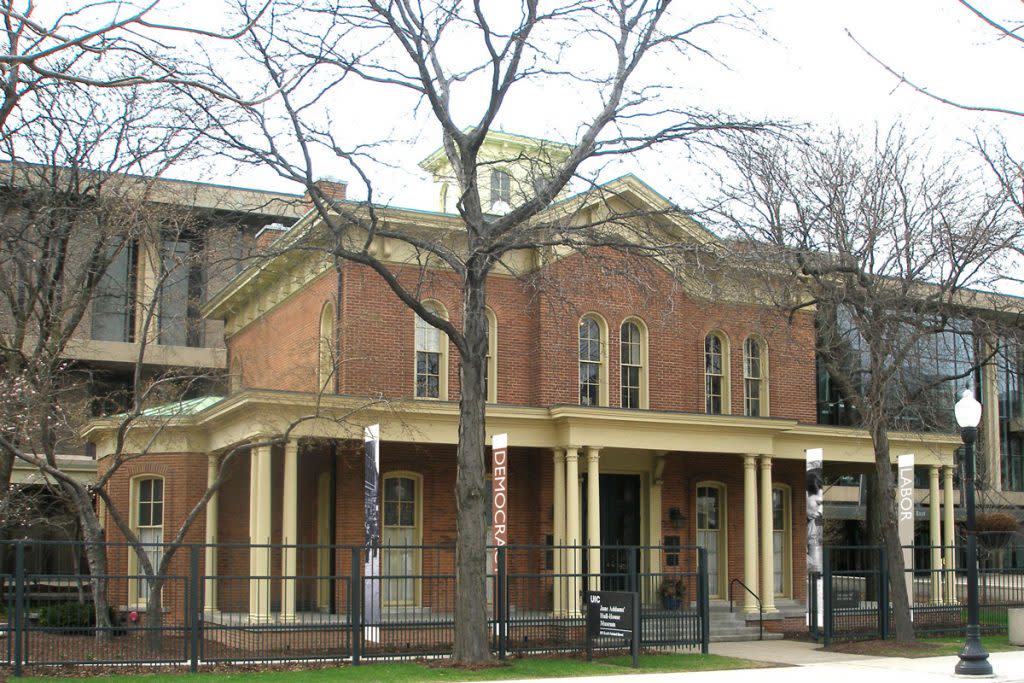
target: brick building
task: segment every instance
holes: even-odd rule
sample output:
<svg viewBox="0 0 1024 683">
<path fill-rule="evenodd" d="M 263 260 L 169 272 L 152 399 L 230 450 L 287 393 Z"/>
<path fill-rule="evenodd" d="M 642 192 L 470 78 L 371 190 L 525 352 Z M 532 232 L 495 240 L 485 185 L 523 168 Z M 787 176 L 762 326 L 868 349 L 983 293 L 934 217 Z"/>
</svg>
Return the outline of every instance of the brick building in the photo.
<svg viewBox="0 0 1024 683">
<path fill-rule="evenodd" d="M 805 448 L 824 448 L 828 469 L 841 475 L 868 471 L 874 456 L 865 431 L 821 423 L 812 313 L 782 314 L 742 287 L 712 298 L 697 284 L 650 263 L 641 280 L 616 254 L 527 249 L 488 280 L 488 435 L 509 434 L 509 544 L 703 546 L 709 550 L 711 599 L 727 599 L 730 581 L 738 578 L 761 594 L 766 612 L 801 608 L 806 593 Z M 385 545 L 427 546 L 455 541 L 455 448 L 458 438 L 458 358 L 442 333 L 417 318 L 367 266 L 333 262 L 314 250 L 278 249 L 234 278 L 204 306 L 206 318 L 223 322 L 231 392 L 182 404 L 130 435 L 130 450 L 148 444 L 150 455 L 132 462 L 111 485 L 113 497 L 150 541 L 175 531 L 227 454 L 232 454 L 231 476 L 186 537 L 186 543 L 311 545 L 292 552 L 208 547 L 203 557 L 207 614 L 239 614 L 249 622 L 292 621 L 299 612 L 328 610 L 345 599 L 343 586 L 306 577 L 346 571 L 348 556 L 331 554 L 329 544 L 363 544 L 362 426 L 381 424 L 382 540 Z M 933 545 L 951 545 L 955 435 L 892 433 L 892 453 L 914 452 L 930 488 L 929 516 L 943 521 L 929 539 Z M 461 303 L 456 281 L 445 269 L 421 269 L 401 242 L 379 238 L 369 247 L 403 280 L 422 278 L 420 298 L 458 326 Z M 604 201 L 619 200 L 666 216 L 687 240 L 716 240 L 638 179 L 628 175 L 605 186 Z M 435 233 L 456 227 L 443 159 L 436 154 L 423 163 L 440 185 L 441 210 L 435 213 L 379 207 L 389 226 Z M 448 569 L 428 557 L 428 548 L 386 551 L 382 571 L 402 576 Z M 611 572 L 617 556 L 568 551 L 534 567 L 540 574 L 596 564 Z M 390 583 L 384 603 L 430 607 L 434 596 L 420 581 Z M 511 166 L 483 180 L 497 208 L 515 201 L 520 172 Z M 101 464 L 113 447 L 112 421 L 95 421 L 87 431 Z M 313 212 L 280 237 L 275 248 L 295 243 L 318 229 Z M 486 144 L 528 152 L 540 143 L 497 133 Z M 653 573 L 672 565 L 667 553 L 644 553 L 641 570 Z M 572 592 L 553 584 L 548 609 L 566 611 Z M 115 572 L 135 567 L 122 552 L 112 559 Z M 272 586 L 234 577 L 245 575 L 275 577 Z M 139 592 L 128 586 L 120 599 L 139 605 Z M 288 434 L 283 445 L 245 447 Z"/>
</svg>

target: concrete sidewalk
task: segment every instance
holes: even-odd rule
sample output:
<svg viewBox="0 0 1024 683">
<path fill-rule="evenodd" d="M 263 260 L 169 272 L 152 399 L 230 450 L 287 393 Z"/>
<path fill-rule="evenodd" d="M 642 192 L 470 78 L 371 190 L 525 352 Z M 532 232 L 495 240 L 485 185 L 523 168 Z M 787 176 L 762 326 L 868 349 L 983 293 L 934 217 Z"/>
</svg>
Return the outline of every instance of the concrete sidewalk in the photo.
<svg viewBox="0 0 1024 683">
<path fill-rule="evenodd" d="M 713 643 L 710 651 L 715 654 L 773 663 L 778 667 L 704 672 L 639 674 L 551 679 L 530 679 L 535 683 L 622 683 L 629 681 L 640 683 L 677 683 L 681 680 L 691 683 L 961 683 L 979 677 L 959 677 L 953 674 L 957 656 L 921 658 L 878 657 L 822 652 L 817 644 L 784 640 L 755 642 Z M 980 680 L 1002 683 L 1024 683 L 1024 649 L 1013 652 L 991 653 L 990 658 L 995 673 L 994 677 Z"/>
</svg>

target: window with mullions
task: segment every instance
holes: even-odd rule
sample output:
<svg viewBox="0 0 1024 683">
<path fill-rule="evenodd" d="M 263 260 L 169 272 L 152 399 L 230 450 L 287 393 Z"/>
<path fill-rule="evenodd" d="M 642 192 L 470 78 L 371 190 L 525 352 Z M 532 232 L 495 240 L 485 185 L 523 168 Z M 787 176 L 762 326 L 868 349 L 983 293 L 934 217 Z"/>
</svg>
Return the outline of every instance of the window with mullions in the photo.
<svg viewBox="0 0 1024 683">
<path fill-rule="evenodd" d="M 1024 491 L 1024 439 L 1021 435 L 1019 425 L 1024 423 L 1024 345 L 1014 342 L 1001 341 L 998 347 L 996 359 L 996 379 L 999 408 L 1000 441 L 1002 468 L 1002 489 L 1010 491 Z"/>
<path fill-rule="evenodd" d="M 766 372 L 767 368 L 765 348 L 764 342 L 752 336 L 746 339 L 744 343 L 744 414 L 748 416 L 767 416 Z"/>
<path fill-rule="evenodd" d="M 500 202 L 510 205 L 511 195 L 511 180 L 510 176 L 507 172 L 499 170 L 491 170 L 491 204 L 492 206 Z"/>
<path fill-rule="evenodd" d="M 581 405 L 601 405 L 601 377 L 602 373 L 601 362 L 601 327 L 597 320 L 588 316 L 581 320 L 579 326 L 579 393 Z"/>
<path fill-rule="evenodd" d="M 135 522 L 134 529 L 155 573 L 163 554 L 163 478 L 143 478 L 135 480 L 136 496 Z M 139 577 L 135 594 L 135 602 L 141 603 L 147 599 L 149 582 L 144 578 L 144 571 L 133 556 L 133 571 Z"/>
<path fill-rule="evenodd" d="M 711 333 L 705 339 L 705 410 L 707 414 L 722 414 L 727 412 L 728 386 L 728 368 L 727 345 L 722 335 L 718 333 Z"/>
<path fill-rule="evenodd" d="M 626 408 L 641 408 L 642 354 L 641 330 L 638 324 L 631 321 L 622 323 L 620 335 L 621 391 L 621 407 Z"/>
<path fill-rule="evenodd" d="M 444 398 L 444 383 L 445 362 L 442 335 L 441 331 L 428 323 L 417 315 L 415 319 L 415 351 L 416 355 L 415 378 L 415 397 L 420 398 Z M 426 306 L 430 312 L 438 316 L 444 317 L 440 307 L 429 302 Z"/>
</svg>

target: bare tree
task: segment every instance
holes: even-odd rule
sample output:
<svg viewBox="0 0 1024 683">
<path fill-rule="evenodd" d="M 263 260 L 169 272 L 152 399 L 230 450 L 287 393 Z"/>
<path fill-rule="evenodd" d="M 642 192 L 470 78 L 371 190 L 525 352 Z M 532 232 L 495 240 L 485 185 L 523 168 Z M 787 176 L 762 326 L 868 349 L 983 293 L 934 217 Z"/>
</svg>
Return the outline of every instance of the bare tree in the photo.
<svg viewBox="0 0 1024 683">
<path fill-rule="evenodd" d="M 642 3 L 623 0 L 487 5 L 449 0 L 425 3 L 374 0 L 366 3 L 274 3 L 260 21 L 242 4 L 243 20 L 254 27 L 242 42 L 245 77 L 261 71 L 266 78 L 257 89 L 221 69 L 208 78 L 211 89 L 230 92 L 236 101 L 259 101 L 258 107 L 215 106 L 193 91 L 212 113 L 202 124 L 205 134 L 235 160 L 270 168 L 309 191 L 318 227 L 293 247 L 325 250 L 339 259 L 372 269 L 415 314 L 448 335 L 460 360 L 460 422 L 455 491 L 458 525 L 455 660 L 475 663 L 489 658 L 485 606 L 485 497 L 484 380 L 487 349 L 485 306 L 488 275 L 515 250 L 563 246 L 579 249 L 604 246 L 640 254 L 665 254 L 682 249 L 680 233 L 666 227 L 671 208 L 624 207 L 608 201 L 615 191 L 594 181 L 605 162 L 674 141 L 690 147 L 711 141 L 721 130 L 754 129 L 757 125 L 694 106 L 659 66 L 687 68 L 696 58 L 714 59 L 708 46 L 716 31 L 747 23 L 749 17 L 729 6 L 700 8 L 698 17 L 664 0 Z M 410 114 L 436 132 L 451 179 L 459 230 L 427 231 L 394 223 L 376 200 L 386 140 L 354 139 L 348 127 L 336 124 L 338 103 L 370 104 L 388 93 L 403 102 L 394 119 Z M 487 136 L 518 107 L 559 90 L 580 93 L 565 129 L 574 131 L 565 143 L 552 143 L 512 199 L 495 202 L 484 190 L 494 167 L 524 161 L 516 151 L 503 160 L 480 155 Z M 462 295 L 461 327 L 453 324 L 424 303 L 427 274 L 440 268 L 454 274 Z M 366 192 L 366 202 L 338 202 L 316 180 L 348 168 Z M 383 240 L 396 241 L 416 254 L 406 269 L 386 261 L 375 248 Z M 582 179 L 583 195 L 551 208 L 575 179 Z"/>
<path fill-rule="evenodd" d="M 1002 324 L 1019 325 L 1020 304 L 974 290 L 993 282 L 1008 251 L 1022 239 L 1022 223 L 1012 210 L 1001 185 L 983 177 L 984 165 L 930 157 L 922 142 L 897 127 L 865 139 L 842 132 L 794 142 L 771 138 L 739 141 L 726 148 L 731 167 L 723 182 L 724 202 L 709 212 L 745 243 L 740 256 L 770 267 L 765 288 L 793 310 L 817 307 L 817 353 L 842 399 L 854 412 L 854 422 L 870 433 L 875 457 L 871 509 L 877 515 L 888 564 L 897 640 L 913 640 L 898 532 L 888 432 L 893 429 L 912 431 L 952 430 L 953 387 L 968 385 L 977 366 L 989 359 L 974 355 L 974 336 L 996 333 Z"/>
</svg>

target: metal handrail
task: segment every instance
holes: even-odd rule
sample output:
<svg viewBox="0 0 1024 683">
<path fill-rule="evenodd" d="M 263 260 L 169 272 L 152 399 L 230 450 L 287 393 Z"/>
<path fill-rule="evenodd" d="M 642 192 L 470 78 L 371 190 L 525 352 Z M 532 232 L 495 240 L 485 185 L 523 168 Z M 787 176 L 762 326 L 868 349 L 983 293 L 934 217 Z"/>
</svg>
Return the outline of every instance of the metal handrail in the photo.
<svg viewBox="0 0 1024 683">
<path fill-rule="evenodd" d="M 738 583 L 745 591 L 757 600 L 759 612 L 759 640 L 763 640 L 763 607 L 761 599 L 758 594 L 752 591 L 743 581 L 738 578 L 735 578 L 730 581 L 729 588 L 729 595 L 730 613 L 733 613 L 733 585 Z"/>
</svg>

